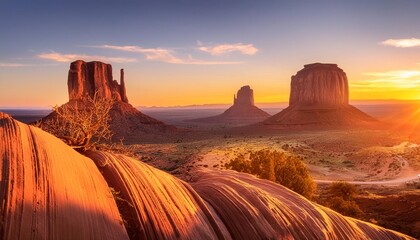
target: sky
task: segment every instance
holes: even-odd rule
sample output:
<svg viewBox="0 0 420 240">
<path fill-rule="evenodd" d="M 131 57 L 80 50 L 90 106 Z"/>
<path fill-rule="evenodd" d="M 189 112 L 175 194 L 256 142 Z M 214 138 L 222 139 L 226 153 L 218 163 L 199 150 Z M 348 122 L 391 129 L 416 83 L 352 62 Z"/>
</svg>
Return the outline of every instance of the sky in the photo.
<svg viewBox="0 0 420 240">
<path fill-rule="evenodd" d="M 0 107 L 50 107 L 68 102 L 67 77 L 70 62 L 80 59 L 87 61 L 97 60 L 112 64 L 114 72 L 114 79 L 119 79 L 119 69 L 124 68 L 128 99 L 135 106 L 172 106 L 202 104 L 231 103 L 234 94 L 242 85 L 250 85 L 254 90 L 255 102 L 260 103 L 289 101 L 290 78 L 306 64 L 316 62 L 335 63 L 346 72 L 349 82 L 351 99 L 420 99 L 420 0 L 323 1 L 291 1 L 275 0 L 253 1 L 186 0 L 150 1 L 121 0 L 81 1 L 14 0 L 0 2 Z"/>
</svg>

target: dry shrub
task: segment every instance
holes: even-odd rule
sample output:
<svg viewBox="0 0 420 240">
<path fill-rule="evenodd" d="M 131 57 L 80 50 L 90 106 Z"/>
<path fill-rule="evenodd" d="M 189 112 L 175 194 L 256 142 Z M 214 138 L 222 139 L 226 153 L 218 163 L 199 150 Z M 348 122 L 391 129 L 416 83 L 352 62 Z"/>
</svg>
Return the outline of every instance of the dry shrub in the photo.
<svg viewBox="0 0 420 240">
<path fill-rule="evenodd" d="M 354 199 L 358 191 L 356 187 L 353 185 L 343 181 L 339 181 L 331 184 L 327 190 L 325 202 L 323 204 L 328 207 L 344 215 L 353 217 L 357 218 L 361 218 L 363 215 L 363 213 Z"/>
<path fill-rule="evenodd" d="M 296 156 L 292 156 L 276 151 L 271 151 L 267 149 L 251 152 L 249 159 L 245 159 L 244 155 L 241 155 L 231 161 L 225 165 L 226 168 L 255 175 L 260 178 L 267 179 L 279 183 L 288 188 L 304 196 L 309 199 L 311 199 L 316 188 L 316 185 L 312 179 L 305 165 L 302 161 L 302 159 Z"/>
<path fill-rule="evenodd" d="M 112 107 L 114 101 L 110 99 L 106 99 L 99 96 L 96 92 L 93 98 L 86 96 L 81 100 L 76 101 L 72 101 L 61 106 L 53 108 L 54 112 L 50 117 L 43 121 L 36 124 L 37 126 L 61 139 L 69 145 L 75 148 L 86 150 L 93 147 L 103 140 L 110 140 L 112 133 L 110 129 L 110 117 L 109 113 Z"/>
</svg>

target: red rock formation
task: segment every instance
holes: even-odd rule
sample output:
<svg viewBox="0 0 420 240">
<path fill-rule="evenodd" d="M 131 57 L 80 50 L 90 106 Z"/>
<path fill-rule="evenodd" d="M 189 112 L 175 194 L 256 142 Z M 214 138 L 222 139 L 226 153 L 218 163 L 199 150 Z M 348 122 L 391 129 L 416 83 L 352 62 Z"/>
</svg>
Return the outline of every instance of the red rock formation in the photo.
<svg viewBox="0 0 420 240">
<path fill-rule="evenodd" d="M 106 182 L 92 160 L 78 153 L 60 140 L 38 128 L 23 124 L 0 112 L 0 221 L 0 239 L 8 240 L 19 239 L 129 239 L 113 196 Z"/>
<path fill-rule="evenodd" d="M 316 63 L 312 64 L 304 65 L 304 69 L 300 70 L 295 76 L 292 76 L 290 98 L 289 103 L 291 106 L 296 104 L 307 105 L 315 104 L 338 105 L 347 105 L 349 102 L 349 98 L 348 81 L 345 72 L 335 64 L 329 64 Z"/>
<path fill-rule="evenodd" d="M 254 106 L 254 99 L 253 90 L 247 85 L 248 86 L 244 86 L 239 89 L 236 96 L 234 94 L 234 105 L 250 106 L 248 105 Z"/>
<path fill-rule="evenodd" d="M 136 141 L 136 142 L 144 140 L 168 138 L 167 133 L 172 133 L 176 132 L 176 128 L 165 124 L 139 111 L 130 104 L 126 94 L 124 74 L 124 69 L 120 70 L 120 85 L 116 80 L 112 80 L 112 65 L 96 61 L 84 63 L 81 59 L 71 63 L 68 78 L 68 82 L 69 102 L 65 104 L 75 104 L 76 102 L 83 105 L 84 97 L 89 96 L 93 98 L 95 91 L 101 97 L 109 99 L 111 98 L 115 100 L 114 104 L 110 112 L 111 121 L 110 126 L 113 133 L 113 139 L 118 140 L 123 139 L 127 142 Z M 55 117 L 54 112 L 41 120 L 43 121 Z"/>
<path fill-rule="evenodd" d="M 264 121 L 263 124 L 268 125 L 275 125 L 281 128 L 306 128 L 352 126 L 367 126 L 378 121 L 353 106 L 349 105 L 349 94 L 348 81 L 345 72 L 334 64 L 329 64 L 315 63 L 306 65 L 294 77 L 292 75 L 289 107 Z"/>
<path fill-rule="evenodd" d="M 189 120 L 193 122 L 211 123 L 218 124 L 222 123 L 239 124 L 250 124 L 259 122 L 267 119 L 270 115 L 264 111 L 254 105 L 254 99 L 253 90 L 248 85 L 242 87 L 238 90 L 237 95 L 234 95 L 234 101 L 232 106 L 223 113 L 219 115 L 211 117 Z"/>
<path fill-rule="evenodd" d="M 115 80 L 113 80 L 112 71 L 112 65 L 96 61 L 86 63 L 82 60 L 78 60 L 71 63 L 68 78 L 68 84 L 69 100 L 81 100 L 86 95 L 93 97 L 96 91 L 100 97 L 109 98 L 113 98 L 117 101 L 122 101 L 128 103 L 125 87 L 123 69 L 121 69 L 121 85 Z"/>
<path fill-rule="evenodd" d="M 384 239 L 413 239 L 406 235 L 355 219 L 343 216 L 329 209 L 313 203 L 281 185 L 246 174 L 229 171 L 211 171 L 205 169 L 192 173 L 192 183 L 188 184 L 165 172 L 154 168 L 138 160 L 119 154 L 98 151 L 86 152 L 88 158 L 78 153 L 58 139 L 40 129 L 18 122 L 0 112 L 0 239 L 129 239 L 200 239 Z M 113 195 L 110 190 L 110 186 L 114 191 Z"/>
</svg>

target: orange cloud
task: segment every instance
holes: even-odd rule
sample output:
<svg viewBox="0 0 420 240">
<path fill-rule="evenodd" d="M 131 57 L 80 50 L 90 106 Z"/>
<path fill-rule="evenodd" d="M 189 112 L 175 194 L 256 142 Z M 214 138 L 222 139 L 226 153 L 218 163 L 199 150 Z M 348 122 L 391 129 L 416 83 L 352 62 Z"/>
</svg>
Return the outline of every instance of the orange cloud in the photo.
<svg viewBox="0 0 420 240">
<path fill-rule="evenodd" d="M 389 39 L 382 42 L 380 43 L 387 46 L 392 46 L 402 48 L 416 47 L 420 46 L 420 39 L 414 38 L 408 38 L 404 39 Z"/>
<path fill-rule="evenodd" d="M 414 70 L 397 70 L 399 71 L 371 72 L 365 73 L 363 74 L 369 78 L 365 80 L 353 81 L 349 83 L 352 90 L 351 92 L 353 96 L 359 99 L 363 99 L 370 96 L 371 98 L 386 99 L 392 98 L 395 99 L 419 99 L 420 85 L 420 71 Z M 371 95 L 365 95 L 367 91 Z"/>
</svg>

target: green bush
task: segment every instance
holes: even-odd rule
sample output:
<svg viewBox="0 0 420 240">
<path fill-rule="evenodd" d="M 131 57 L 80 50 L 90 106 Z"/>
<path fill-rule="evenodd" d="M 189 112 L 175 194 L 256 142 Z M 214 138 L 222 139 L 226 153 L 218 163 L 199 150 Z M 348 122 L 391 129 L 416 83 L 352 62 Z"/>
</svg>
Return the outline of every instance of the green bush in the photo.
<svg viewBox="0 0 420 240">
<path fill-rule="evenodd" d="M 225 165 L 226 168 L 255 175 L 260 178 L 270 180 L 279 183 L 288 188 L 310 199 L 316 189 L 316 185 L 310 176 L 308 171 L 305 165 L 299 157 L 287 155 L 284 153 L 283 153 L 266 149 L 249 153 L 249 159 L 245 159 L 245 155 L 241 155 L 231 161 Z"/>
</svg>

